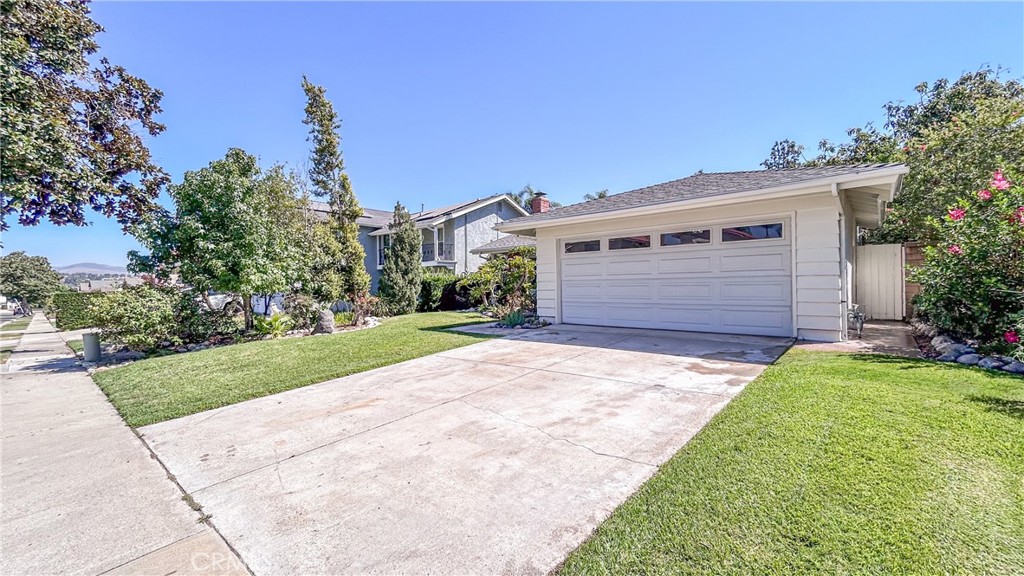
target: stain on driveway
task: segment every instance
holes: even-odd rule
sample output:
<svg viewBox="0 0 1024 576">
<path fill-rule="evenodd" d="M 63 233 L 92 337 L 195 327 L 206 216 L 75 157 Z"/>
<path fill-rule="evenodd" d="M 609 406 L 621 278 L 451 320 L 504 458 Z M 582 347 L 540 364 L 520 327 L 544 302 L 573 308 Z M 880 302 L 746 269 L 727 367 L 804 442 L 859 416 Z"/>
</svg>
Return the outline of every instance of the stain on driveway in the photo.
<svg viewBox="0 0 1024 576">
<path fill-rule="evenodd" d="M 339 573 L 419 574 L 423 573 L 510 574 L 548 573 L 582 540 L 790 344 L 786 339 L 560 325 L 478 344 L 142 428 L 144 438 L 256 574 Z"/>
</svg>

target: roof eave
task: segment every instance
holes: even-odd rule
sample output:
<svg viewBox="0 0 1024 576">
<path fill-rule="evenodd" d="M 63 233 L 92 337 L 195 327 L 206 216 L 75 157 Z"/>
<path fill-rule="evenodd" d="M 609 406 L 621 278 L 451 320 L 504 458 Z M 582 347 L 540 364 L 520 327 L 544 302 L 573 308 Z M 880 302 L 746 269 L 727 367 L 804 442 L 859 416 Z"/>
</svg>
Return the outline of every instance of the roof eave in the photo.
<svg viewBox="0 0 1024 576">
<path fill-rule="evenodd" d="M 623 209 L 613 209 L 587 214 L 557 218 L 532 220 L 526 219 L 519 222 L 505 222 L 497 224 L 494 228 L 502 232 L 534 236 L 537 228 L 545 228 L 585 222 L 606 220 L 629 216 L 641 216 L 673 209 L 705 206 L 722 205 L 746 201 L 788 197 L 816 192 L 823 187 L 827 191 L 833 184 L 840 185 L 846 183 L 890 177 L 902 181 L 902 176 L 910 171 L 904 164 L 888 168 L 874 170 L 860 174 L 849 174 L 792 183 L 786 185 L 734 193 L 727 193 L 699 198 L 671 201 Z"/>
</svg>

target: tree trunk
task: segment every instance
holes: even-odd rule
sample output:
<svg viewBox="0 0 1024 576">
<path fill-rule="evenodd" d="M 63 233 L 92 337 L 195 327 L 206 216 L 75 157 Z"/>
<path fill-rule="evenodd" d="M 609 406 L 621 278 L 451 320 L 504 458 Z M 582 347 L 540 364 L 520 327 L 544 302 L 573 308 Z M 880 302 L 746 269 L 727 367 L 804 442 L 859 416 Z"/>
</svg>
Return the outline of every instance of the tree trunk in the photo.
<svg viewBox="0 0 1024 576">
<path fill-rule="evenodd" d="M 242 294 L 242 306 L 244 318 L 245 331 L 248 332 L 252 331 L 253 327 L 253 321 L 252 298 L 251 294 Z"/>
</svg>

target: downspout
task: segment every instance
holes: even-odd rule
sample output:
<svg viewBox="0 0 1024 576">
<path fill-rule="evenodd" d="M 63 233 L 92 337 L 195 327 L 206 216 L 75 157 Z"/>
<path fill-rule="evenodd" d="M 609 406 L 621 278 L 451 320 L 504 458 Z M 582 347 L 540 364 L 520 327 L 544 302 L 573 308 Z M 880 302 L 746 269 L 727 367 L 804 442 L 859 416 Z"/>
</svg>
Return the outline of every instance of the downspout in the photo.
<svg viewBox="0 0 1024 576">
<path fill-rule="evenodd" d="M 848 339 L 848 324 L 847 311 L 849 307 L 848 296 L 848 273 L 849 269 L 848 264 L 848 242 L 847 229 L 844 210 L 839 188 L 838 183 L 833 182 L 831 185 L 831 192 L 837 206 L 839 217 L 838 221 L 840 230 L 840 268 L 841 290 L 840 314 L 841 326 L 841 337 L 844 341 Z"/>
</svg>

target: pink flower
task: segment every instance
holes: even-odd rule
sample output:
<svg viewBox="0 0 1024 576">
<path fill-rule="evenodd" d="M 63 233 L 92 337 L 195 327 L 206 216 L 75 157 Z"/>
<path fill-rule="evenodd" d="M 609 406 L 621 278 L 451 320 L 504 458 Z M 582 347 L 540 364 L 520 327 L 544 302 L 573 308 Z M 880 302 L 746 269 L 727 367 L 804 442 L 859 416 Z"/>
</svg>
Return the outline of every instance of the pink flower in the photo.
<svg viewBox="0 0 1024 576">
<path fill-rule="evenodd" d="M 977 192 L 977 194 L 980 200 L 986 201 L 992 199 L 992 192 L 986 189 L 984 189 Z"/>
<path fill-rule="evenodd" d="M 925 151 L 927 149 L 927 145 L 921 145 L 920 148 L 921 151 Z"/>
<path fill-rule="evenodd" d="M 1007 190 L 1010 186 L 1010 182 L 1006 180 L 1001 170 L 996 170 L 990 183 L 990 187 L 996 190 Z"/>
<path fill-rule="evenodd" d="M 961 255 L 963 252 L 960 246 L 956 244 L 952 244 L 954 245 L 949 246 L 947 250 L 948 253 L 952 255 Z"/>
<path fill-rule="evenodd" d="M 1017 220 L 1020 224 L 1024 225 L 1024 205 L 1016 209 L 1015 213 L 1012 218 Z"/>
<path fill-rule="evenodd" d="M 965 217 L 966 213 L 964 209 L 958 208 L 950 209 L 948 213 L 948 217 L 953 221 L 957 221 L 961 220 Z"/>
<path fill-rule="evenodd" d="M 1006 342 L 1013 344 L 1020 343 L 1020 338 L 1015 330 L 1011 330 L 1004 333 L 1004 338 Z"/>
</svg>

